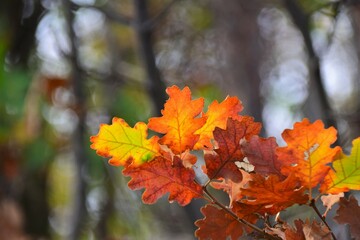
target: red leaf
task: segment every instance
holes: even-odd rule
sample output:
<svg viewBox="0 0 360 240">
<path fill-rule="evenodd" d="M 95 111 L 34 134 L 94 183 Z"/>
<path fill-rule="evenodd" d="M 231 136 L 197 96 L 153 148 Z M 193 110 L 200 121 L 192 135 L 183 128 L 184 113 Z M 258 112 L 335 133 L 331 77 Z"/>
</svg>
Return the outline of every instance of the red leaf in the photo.
<svg viewBox="0 0 360 240">
<path fill-rule="evenodd" d="M 354 196 L 351 196 L 348 201 L 346 198 L 341 198 L 339 204 L 339 209 L 337 210 L 337 214 L 334 218 L 338 223 L 343 224 L 349 224 L 350 226 L 350 231 L 352 236 L 356 239 L 360 239 L 360 208 L 358 204 L 358 202 Z"/>
<path fill-rule="evenodd" d="M 223 209 L 220 209 L 212 205 L 207 205 L 201 208 L 201 211 L 205 218 L 196 221 L 195 224 L 198 228 L 195 233 L 195 236 L 202 240 L 204 239 L 209 240 L 225 240 L 229 238 L 235 240 L 239 239 L 246 231 L 248 232 L 252 230 L 247 227 L 238 221 L 229 213 Z M 258 217 L 251 211 L 251 209 L 237 203 L 231 210 L 240 218 L 251 223 L 255 223 Z"/>
<path fill-rule="evenodd" d="M 184 167 L 181 160 L 176 155 L 172 161 L 162 157 L 156 157 L 153 161 L 145 163 L 137 167 L 131 165 L 124 169 L 123 174 L 132 178 L 129 182 L 128 185 L 130 189 L 135 190 L 145 188 L 142 198 L 144 203 L 151 204 L 155 203 L 162 196 L 169 192 L 169 201 L 177 201 L 182 206 L 188 205 L 193 198 L 201 198 L 203 193 L 202 190 L 202 186 L 194 182 L 195 174 L 193 170 Z"/>
<path fill-rule="evenodd" d="M 272 137 L 265 139 L 257 136 L 253 136 L 249 142 L 242 142 L 242 149 L 244 154 L 248 159 L 251 164 L 255 166 L 255 172 L 262 175 L 277 174 L 275 175 L 283 176 L 280 171 L 282 164 L 278 159 L 275 151 L 277 147 L 276 138 Z"/>
<path fill-rule="evenodd" d="M 244 156 L 241 151 L 240 140 L 247 136 L 250 136 L 258 131 L 253 129 L 258 125 L 247 118 L 240 122 L 236 120 L 229 118 L 227 124 L 226 130 L 215 128 L 214 133 L 214 137 L 218 145 L 218 149 L 215 149 L 215 153 L 211 154 L 205 154 L 204 158 L 206 163 L 206 172 L 210 179 L 218 178 L 226 178 L 230 179 L 234 182 L 241 182 L 242 176 L 238 170 L 238 168 L 235 163 L 237 161 L 243 161 Z"/>
</svg>

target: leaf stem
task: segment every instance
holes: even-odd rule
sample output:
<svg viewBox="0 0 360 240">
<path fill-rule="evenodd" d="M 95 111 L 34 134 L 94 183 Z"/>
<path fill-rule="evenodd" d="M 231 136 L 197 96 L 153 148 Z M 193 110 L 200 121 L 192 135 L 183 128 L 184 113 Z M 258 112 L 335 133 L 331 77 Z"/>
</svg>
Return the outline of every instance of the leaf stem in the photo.
<svg viewBox="0 0 360 240">
<path fill-rule="evenodd" d="M 321 214 L 316 206 L 315 201 L 315 199 L 311 199 L 310 204 L 309 202 L 309 206 L 313 208 L 313 209 L 319 217 L 329 230 L 330 231 L 332 236 L 334 240 L 338 240 L 337 239 L 334 234 L 332 230 L 328 224 L 327 223 L 325 217 Z"/>
<path fill-rule="evenodd" d="M 249 222 L 245 220 L 240 218 L 232 211 L 227 207 L 221 203 L 208 191 L 206 187 L 203 187 L 203 190 L 208 197 L 212 200 L 212 203 L 218 206 L 224 210 L 229 214 L 236 220 L 241 223 L 249 227 L 260 234 L 267 239 L 275 240 L 279 240 L 280 238 L 277 237 L 269 234 L 264 231 L 264 230 Z"/>
</svg>

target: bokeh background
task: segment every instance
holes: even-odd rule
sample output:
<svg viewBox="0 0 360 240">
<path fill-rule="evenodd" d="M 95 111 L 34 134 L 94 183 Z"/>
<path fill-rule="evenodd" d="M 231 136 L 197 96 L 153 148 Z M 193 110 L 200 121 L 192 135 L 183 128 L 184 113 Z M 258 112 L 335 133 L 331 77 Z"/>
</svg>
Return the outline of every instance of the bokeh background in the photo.
<svg viewBox="0 0 360 240">
<path fill-rule="evenodd" d="M 201 217 L 199 210 L 202 202 L 196 201 L 184 209 L 163 199 L 154 205 L 148 206 L 141 203 L 140 193 L 127 190 L 127 179 L 121 175 L 121 168 L 111 167 L 89 147 L 89 136 L 96 134 L 100 123 L 109 123 L 114 115 L 123 118 L 131 125 L 159 114 L 166 98 L 165 87 L 173 85 L 190 86 L 195 97 L 204 96 L 207 104 L 215 99 L 223 100 L 226 95 L 239 96 L 245 107 L 244 114 L 251 115 L 263 123 L 263 136 L 275 136 L 282 145 L 281 132 L 303 118 L 322 119 L 326 126 L 335 126 L 338 130 L 338 144 L 348 149 L 352 139 L 360 135 L 360 73 L 359 69 L 360 49 L 360 0 L 197 0 L 6 0 L 0 0 L 0 239 L 193 239 L 194 221 Z"/>
</svg>

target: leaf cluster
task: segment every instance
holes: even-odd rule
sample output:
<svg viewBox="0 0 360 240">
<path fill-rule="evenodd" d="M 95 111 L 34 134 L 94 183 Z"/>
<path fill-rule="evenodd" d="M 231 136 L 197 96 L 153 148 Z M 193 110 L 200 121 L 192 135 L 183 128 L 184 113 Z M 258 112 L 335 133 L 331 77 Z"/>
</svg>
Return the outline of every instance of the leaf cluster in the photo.
<svg viewBox="0 0 360 240">
<path fill-rule="evenodd" d="M 243 109 L 241 101 L 235 97 L 228 97 L 220 103 L 214 100 L 204 113 L 204 98 L 192 99 L 191 92 L 188 87 L 181 89 L 176 86 L 166 88 L 169 97 L 162 111 L 162 116 L 150 118 L 148 123 L 139 122 L 132 128 L 122 118 L 113 118 L 112 125 L 102 124 L 97 135 L 91 137 L 91 147 L 101 156 L 110 158 L 111 165 L 124 167 L 123 174 L 131 177 L 128 185 L 131 190 L 145 189 L 142 195 L 143 203 L 152 204 L 169 192 L 169 202 L 175 201 L 182 206 L 189 204 L 193 198 L 203 198 L 209 203 L 200 210 L 205 217 L 195 222 L 197 228 L 195 235 L 200 239 L 237 239 L 245 235 L 250 235 L 254 238 L 277 239 L 336 239 L 326 221 L 326 214 L 333 205 L 339 203 L 338 215 L 334 219 L 339 223 L 349 223 L 353 237 L 360 238 L 358 229 L 359 222 L 358 215 L 351 214 L 360 211 L 357 201 L 352 197 L 348 200 L 344 198 L 344 192 L 360 189 L 360 138 L 354 139 L 352 153 L 347 157 L 339 146 L 333 147 L 337 132 L 334 127 L 326 128 L 320 120 L 311 123 L 307 118 L 295 124 L 293 129 L 286 129 L 282 136 L 287 145 L 279 148 L 274 137 L 260 138 L 261 124 L 254 121 L 252 117 L 239 114 Z M 318 214 L 321 221 L 297 220 L 292 224 L 284 222 L 279 218 L 281 212 L 296 204 L 309 206 Z M 210 193 L 209 188 L 226 192 L 229 196 L 229 202 L 223 204 Z M 328 209 L 321 215 L 315 204 L 320 199 Z M 205 164 L 199 168 L 195 151 L 202 153 Z M 163 135 L 148 138 L 148 129 Z M 205 176 L 207 180 L 203 183 L 199 179 Z M 262 222 L 263 228 L 258 227 L 258 222 Z"/>
</svg>

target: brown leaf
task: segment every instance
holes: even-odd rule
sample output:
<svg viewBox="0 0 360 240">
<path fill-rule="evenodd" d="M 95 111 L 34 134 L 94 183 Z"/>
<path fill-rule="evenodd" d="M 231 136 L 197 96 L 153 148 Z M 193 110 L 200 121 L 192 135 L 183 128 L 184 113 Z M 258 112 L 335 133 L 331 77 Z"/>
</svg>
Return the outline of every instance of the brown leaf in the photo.
<svg viewBox="0 0 360 240">
<path fill-rule="evenodd" d="M 242 181 L 238 183 L 236 183 L 229 179 L 223 179 L 219 182 L 213 182 L 212 181 L 211 186 L 217 189 L 221 189 L 228 193 L 230 200 L 230 207 L 232 206 L 233 202 L 238 201 L 242 198 L 242 194 L 241 189 L 245 187 L 245 186 L 251 179 L 250 174 L 243 170 L 239 169 L 243 177 Z"/>
<path fill-rule="evenodd" d="M 202 240 L 223 240 L 229 239 L 237 240 L 246 232 L 252 231 L 246 228 L 243 224 L 238 221 L 226 211 L 224 209 L 220 209 L 212 205 L 209 204 L 201 208 L 201 211 L 205 218 L 196 221 L 195 224 L 198 228 L 195 232 L 195 236 Z M 250 212 L 248 207 L 247 209 L 245 205 L 236 204 L 231 210 L 240 218 L 252 223 L 256 222 L 257 216 Z"/>
<path fill-rule="evenodd" d="M 360 208 L 358 204 L 358 202 L 354 196 L 350 196 L 349 201 L 345 198 L 341 198 L 339 204 L 339 209 L 337 210 L 337 214 L 334 218 L 338 223 L 343 224 L 349 224 L 350 226 L 350 231 L 352 236 L 356 239 L 360 239 Z"/>
</svg>

